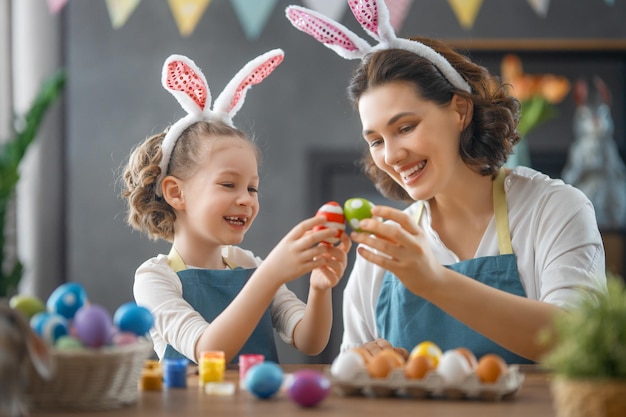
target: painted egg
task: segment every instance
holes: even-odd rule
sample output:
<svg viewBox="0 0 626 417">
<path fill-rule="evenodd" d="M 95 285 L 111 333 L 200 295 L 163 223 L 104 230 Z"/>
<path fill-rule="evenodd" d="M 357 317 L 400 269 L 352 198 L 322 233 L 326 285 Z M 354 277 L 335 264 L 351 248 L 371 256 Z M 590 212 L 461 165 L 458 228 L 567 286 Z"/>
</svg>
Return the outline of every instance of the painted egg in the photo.
<svg viewBox="0 0 626 417">
<path fill-rule="evenodd" d="M 429 341 L 423 341 L 414 347 L 410 353 L 409 358 L 412 358 L 416 356 L 427 356 L 431 358 L 434 362 L 435 367 L 437 367 L 439 362 L 440 357 L 442 356 L 442 352 L 439 346 L 433 342 Z"/>
<path fill-rule="evenodd" d="M 366 362 L 361 354 L 354 350 L 347 350 L 340 353 L 333 361 L 330 368 L 331 375 L 341 381 L 352 381 L 360 371 L 366 369 Z"/>
<path fill-rule="evenodd" d="M 154 324 L 154 318 L 151 312 L 146 308 L 142 306 L 138 306 L 135 302 L 127 302 L 129 303 L 122 304 L 115 312 L 113 319 L 114 325 L 122 332 L 131 332 L 138 336 L 143 336 L 147 334 Z"/>
<path fill-rule="evenodd" d="M 9 303 L 10 307 L 20 312 L 29 320 L 36 314 L 46 311 L 46 307 L 42 301 L 38 298 L 34 296 L 30 296 L 21 294 L 16 294 L 10 298 Z"/>
<path fill-rule="evenodd" d="M 507 372 L 507 365 L 503 358 L 496 354 L 487 354 L 481 357 L 476 368 L 476 374 L 482 383 L 496 383 L 499 377 Z"/>
<path fill-rule="evenodd" d="M 462 354 L 455 350 L 449 350 L 444 352 L 439 361 L 437 370 L 447 384 L 454 385 L 462 383 L 472 372 L 472 370 L 467 360 Z"/>
<path fill-rule="evenodd" d="M 404 368 L 404 374 L 407 379 L 422 379 L 430 372 L 436 368 L 434 361 L 430 356 L 419 355 L 413 357 L 408 360 Z"/>
<path fill-rule="evenodd" d="M 134 344 L 138 342 L 138 337 L 135 333 L 123 331 L 115 333 L 112 337 L 112 341 L 113 345 L 118 346 L 122 346 Z"/>
<path fill-rule="evenodd" d="M 55 343 L 54 347 L 61 350 L 80 349 L 85 348 L 81 341 L 70 335 L 66 335 L 58 338 Z"/>
<path fill-rule="evenodd" d="M 247 371 L 245 378 L 245 386 L 247 390 L 257 397 L 262 399 L 266 399 L 271 397 L 278 392 L 282 384 L 284 375 L 281 367 L 276 363 L 269 361 L 265 361 L 265 362 L 254 365 Z"/>
<path fill-rule="evenodd" d="M 290 399 L 301 406 L 306 407 L 311 407 L 315 406 L 325 399 L 330 392 L 331 384 L 329 379 L 325 377 L 320 371 L 304 370 L 296 371 L 291 378 L 291 382 L 287 390 L 287 394 Z"/>
<path fill-rule="evenodd" d="M 316 216 L 326 216 L 327 221 L 324 225 L 316 226 L 313 230 L 321 230 L 329 228 L 337 229 L 336 235 L 323 243 L 333 244 L 337 243 L 340 239 L 345 229 L 345 219 L 343 209 L 337 202 L 332 201 L 325 204 L 317 211 Z"/>
<path fill-rule="evenodd" d="M 105 308 L 99 305 L 93 304 L 81 307 L 76 313 L 74 317 L 73 325 L 76 336 L 85 346 L 93 348 L 98 348 L 108 344 L 111 339 L 114 328 L 111 316 Z"/>
<path fill-rule="evenodd" d="M 61 315 L 68 319 L 72 319 L 74 316 L 77 310 L 87 303 L 88 299 L 87 294 L 83 286 L 75 282 L 68 282 L 57 287 L 50 295 L 46 303 L 47 310 Z"/>
<path fill-rule="evenodd" d="M 343 210 L 346 220 L 352 229 L 356 231 L 362 232 L 359 226 L 360 221 L 364 219 L 372 217 L 371 210 L 374 204 L 368 200 L 363 198 L 351 198 L 345 201 Z"/>
<path fill-rule="evenodd" d="M 69 332 L 69 326 L 66 318 L 56 313 L 46 312 L 41 312 L 36 314 L 31 318 L 30 323 L 31 328 L 44 340 L 51 346 L 61 337 L 67 335 Z"/>
</svg>

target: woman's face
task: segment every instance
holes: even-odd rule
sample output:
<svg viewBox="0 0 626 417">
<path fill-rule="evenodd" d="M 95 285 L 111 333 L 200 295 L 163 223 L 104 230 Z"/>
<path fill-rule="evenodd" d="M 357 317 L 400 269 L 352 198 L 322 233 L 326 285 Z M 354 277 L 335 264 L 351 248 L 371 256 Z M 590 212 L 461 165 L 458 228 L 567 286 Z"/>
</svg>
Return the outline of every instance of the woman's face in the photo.
<svg viewBox="0 0 626 417">
<path fill-rule="evenodd" d="M 455 95 L 450 104 L 442 106 L 434 102 L 422 99 L 417 93 L 415 86 L 409 82 L 395 81 L 368 89 L 359 99 L 358 108 L 363 128 L 363 136 L 368 144 L 372 158 L 376 165 L 402 186 L 414 200 L 426 200 L 445 190 L 457 170 L 466 168 L 459 154 L 460 134 L 464 127 L 464 112 L 457 110 L 460 98 Z"/>
</svg>

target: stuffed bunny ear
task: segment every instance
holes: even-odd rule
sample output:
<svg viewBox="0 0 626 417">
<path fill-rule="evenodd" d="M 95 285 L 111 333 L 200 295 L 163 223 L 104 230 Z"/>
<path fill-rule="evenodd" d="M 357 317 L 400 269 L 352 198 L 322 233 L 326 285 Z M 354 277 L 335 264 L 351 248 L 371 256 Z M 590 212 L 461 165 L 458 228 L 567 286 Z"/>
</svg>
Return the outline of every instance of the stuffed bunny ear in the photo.
<svg viewBox="0 0 626 417">
<path fill-rule="evenodd" d="M 212 111 L 226 122 L 232 125 L 232 119 L 244 103 L 247 90 L 252 86 L 260 83 L 270 74 L 274 71 L 279 64 L 283 61 L 284 53 L 281 49 L 275 49 L 261 55 L 247 63 L 232 79 L 217 98 Z"/>
<path fill-rule="evenodd" d="M 391 23 L 390 14 L 388 8 L 383 0 L 348 0 L 348 4 L 353 14 L 358 22 L 369 35 L 380 42 L 387 42 L 396 38 L 395 32 Z"/>
<path fill-rule="evenodd" d="M 344 26 L 321 14 L 303 7 L 291 5 L 286 8 L 286 16 L 293 26 L 306 33 L 332 50 L 345 59 L 362 59 L 372 48 L 367 42 Z"/>
<path fill-rule="evenodd" d="M 188 114 L 197 114 L 201 113 L 210 106 L 211 99 L 210 92 L 206 79 L 197 65 L 190 59 L 181 55 L 172 55 L 164 62 L 162 73 L 162 86 L 172 94 Z"/>
</svg>

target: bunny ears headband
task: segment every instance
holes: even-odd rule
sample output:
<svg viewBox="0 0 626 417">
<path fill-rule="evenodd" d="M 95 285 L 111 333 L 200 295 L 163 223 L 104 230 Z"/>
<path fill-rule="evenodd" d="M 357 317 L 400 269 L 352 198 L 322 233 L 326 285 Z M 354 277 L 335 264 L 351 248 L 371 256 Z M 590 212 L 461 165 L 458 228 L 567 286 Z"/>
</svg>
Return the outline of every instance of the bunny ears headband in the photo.
<svg viewBox="0 0 626 417">
<path fill-rule="evenodd" d="M 369 35 L 378 41 L 378 45 L 373 46 L 341 24 L 317 12 L 298 6 L 288 6 L 286 10 L 286 16 L 296 28 L 310 35 L 345 59 L 363 59 L 368 53 L 376 51 L 395 48 L 410 51 L 432 62 L 452 85 L 461 90 L 471 93 L 471 87 L 467 82 L 444 57 L 431 48 L 419 42 L 397 37 L 391 24 L 389 11 L 383 0 L 348 0 L 349 6 L 358 22 Z"/>
<path fill-rule="evenodd" d="M 160 183 L 166 175 L 173 149 L 182 132 L 193 124 L 200 121 L 221 121 L 233 127 L 232 119 L 244 103 L 247 90 L 253 85 L 258 84 L 274 71 L 284 58 L 284 52 L 280 49 L 275 49 L 259 56 L 249 62 L 235 75 L 216 99 L 211 110 L 211 95 L 207 81 L 199 67 L 190 59 L 181 55 L 172 55 L 165 61 L 162 71 L 162 86 L 172 94 L 188 114 L 180 119 L 169 128 L 163 140 L 162 147 L 162 158 L 159 165 L 161 172 L 157 180 L 156 194 L 161 195 Z"/>
</svg>

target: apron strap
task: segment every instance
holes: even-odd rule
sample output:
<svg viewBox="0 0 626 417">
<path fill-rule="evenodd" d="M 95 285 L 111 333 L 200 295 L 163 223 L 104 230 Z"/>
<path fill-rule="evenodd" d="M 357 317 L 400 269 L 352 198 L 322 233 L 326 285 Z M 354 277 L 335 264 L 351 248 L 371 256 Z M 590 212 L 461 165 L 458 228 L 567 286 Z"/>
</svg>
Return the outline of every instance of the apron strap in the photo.
<svg viewBox="0 0 626 417">
<path fill-rule="evenodd" d="M 187 269 L 186 265 L 177 251 L 173 245 L 167 257 L 169 266 L 173 271 L 177 273 Z M 223 262 L 230 270 L 237 268 L 237 266 L 224 257 L 221 258 Z"/>
<path fill-rule="evenodd" d="M 504 168 L 500 168 L 499 172 L 493 182 L 493 200 L 495 219 L 499 250 L 501 255 L 511 254 L 513 253 L 511 241 L 507 206 L 504 182 L 506 176 Z"/>
<path fill-rule="evenodd" d="M 495 220 L 499 251 L 501 255 L 511 254 L 513 253 L 511 241 L 508 216 L 508 212 L 504 182 L 506 175 L 504 168 L 501 167 L 496 177 L 493 181 L 493 192 L 492 190 Z M 420 200 L 420 203 L 416 210 L 413 217 L 418 225 L 424 209 L 424 202 Z"/>
</svg>

